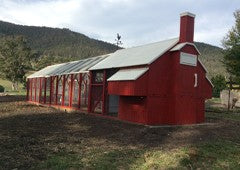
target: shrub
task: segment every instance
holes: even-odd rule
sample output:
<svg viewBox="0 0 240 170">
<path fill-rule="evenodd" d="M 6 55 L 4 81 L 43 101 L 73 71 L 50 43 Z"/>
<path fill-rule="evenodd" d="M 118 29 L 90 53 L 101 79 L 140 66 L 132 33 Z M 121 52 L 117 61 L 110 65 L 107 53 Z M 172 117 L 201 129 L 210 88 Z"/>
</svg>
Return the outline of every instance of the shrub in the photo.
<svg viewBox="0 0 240 170">
<path fill-rule="evenodd" d="M 213 76 L 211 80 L 214 86 L 213 91 L 213 97 L 218 97 L 220 96 L 220 92 L 225 89 L 226 89 L 227 86 L 226 83 L 225 77 L 222 75 L 216 75 L 214 78 Z"/>
<path fill-rule="evenodd" d="M 5 88 L 1 85 L 0 86 L 0 92 L 4 92 Z"/>
</svg>

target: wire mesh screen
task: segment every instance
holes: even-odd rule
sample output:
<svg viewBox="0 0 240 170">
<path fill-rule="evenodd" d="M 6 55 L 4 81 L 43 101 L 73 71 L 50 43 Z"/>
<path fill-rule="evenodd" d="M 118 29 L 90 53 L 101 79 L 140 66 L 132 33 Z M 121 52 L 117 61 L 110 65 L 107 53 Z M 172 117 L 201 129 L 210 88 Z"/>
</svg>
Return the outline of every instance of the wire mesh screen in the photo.
<svg viewBox="0 0 240 170">
<path fill-rule="evenodd" d="M 75 74 L 77 75 L 74 75 L 73 79 L 73 83 L 72 98 L 72 107 L 79 108 L 78 102 L 79 98 L 79 83 L 80 85 L 79 80 L 80 82 L 79 78 L 80 80 L 79 74 Z"/>
<path fill-rule="evenodd" d="M 39 102 L 39 98 L 40 88 L 40 78 L 36 78 L 36 87 L 35 85 L 36 91 L 36 102 Z"/>
<path fill-rule="evenodd" d="M 103 101 L 102 102 L 103 96 L 102 98 L 103 91 L 103 87 L 101 86 L 93 86 L 92 89 L 92 96 L 91 100 L 92 98 L 91 102 L 92 100 L 91 107 L 92 105 L 91 111 L 95 113 L 102 113 Z"/>
<path fill-rule="evenodd" d="M 90 79 L 89 74 L 85 73 L 86 74 L 82 74 L 81 90 L 81 105 L 80 103 L 81 107 L 79 107 L 83 110 L 87 110 L 88 104 L 88 97 L 89 85 Z"/>
<path fill-rule="evenodd" d="M 51 104 L 55 104 L 56 102 L 56 89 L 57 77 L 52 77 L 52 89 L 51 93 L 52 91 L 51 100 Z"/>
<path fill-rule="evenodd" d="M 40 103 L 44 103 L 44 99 L 45 89 L 45 78 L 41 78 L 41 92 L 40 99 Z"/>
<path fill-rule="evenodd" d="M 35 101 L 35 91 L 36 87 L 35 89 L 36 83 L 36 79 L 32 79 L 32 101 Z"/>
<path fill-rule="evenodd" d="M 71 83 L 71 77 L 69 74 L 66 78 L 65 82 L 64 97 L 64 104 L 65 106 L 69 106 L 69 104 L 70 98 L 69 100 L 70 96 L 70 91 L 71 87 L 70 89 Z"/>
<path fill-rule="evenodd" d="M 50 102 L 50 77 L 46 78 L 46 103 L 49 104 Z"/>
<path fill-rule="evenodd" d="M 58 89 L 57 100 L 57 104 L 60 105 L 62 104 L 62 98 L 63 84 L 63 76 L 61 76 L 60 78 L 59 76 L 58 83 Z"/>
</svg>

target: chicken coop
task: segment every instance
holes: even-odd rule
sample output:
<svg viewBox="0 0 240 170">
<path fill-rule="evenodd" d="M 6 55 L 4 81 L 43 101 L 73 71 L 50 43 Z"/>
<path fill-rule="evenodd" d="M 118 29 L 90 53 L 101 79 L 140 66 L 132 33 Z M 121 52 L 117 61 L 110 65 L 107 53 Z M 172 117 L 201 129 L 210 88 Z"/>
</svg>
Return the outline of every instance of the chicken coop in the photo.
<svg viewBox="0 0 240 170">
<path fill-rule="evenodd" d="M 121 120 L 150 125 L 170 125 L 199 123 L 204 122 L 204 114 L 205 100 L 211 98 L 213 85 L 206 75 L 207 70 L 199 59 L 200 53 L 194 43 L 194 23 L 195 15 L 188 12 L 180 14 L 180 36 L 178 37 L 158 42 L 125 49 L 120 49 L 113 53 L 72 62 L 52 65 L 34 73 L 27 78 L 27 100 L 32 103 L 72 110 L 76 110 L 80 112 L 91 113 L 108 117 L 114 117 Z"/>
</svg>

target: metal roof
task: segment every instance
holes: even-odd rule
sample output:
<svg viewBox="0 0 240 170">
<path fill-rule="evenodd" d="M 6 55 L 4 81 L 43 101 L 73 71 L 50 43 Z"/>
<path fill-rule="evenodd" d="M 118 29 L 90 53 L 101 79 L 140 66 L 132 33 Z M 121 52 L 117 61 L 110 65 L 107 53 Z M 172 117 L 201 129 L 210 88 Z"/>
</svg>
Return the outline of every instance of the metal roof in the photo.
<svg viewBox="0 0 240 170">
<path fill-rule="evenodd" d="M 121 81 L 136 80 L 146 72 L 148 71 L 148 68 L 137 68 L 133 69 L 126 69 L 120 70 L 113 75 L 109 78 L 108 79 L 107 81 Z"/>
<path fill-rule="evenodd" d="M 175 39 L 171 39 L 163 41 L 158 42 L 136 47 L 124 49 L 119 50 L 114 53 L 112 53 L 109 57 L 95 65 L 91 68 L 88 70 L 95 70 L 111 68 L 128 67 L 128 66 L 145 65 L 150 64 L 178 43 L 179 39 L 180 38 L 173 38 Z"/>
<path fill-rule="evenodd" d="M 44 69 L 40 70 L 29 76 L 27 78 L 46 77 L 52 76 L 69 74 L 85 72 L 89 70 L 89 68 L 93 66 L 104 59 L 105 58 L 109 56 L 109 54 L 105 55 L 94 57 L 89 58 L 77 61 L 70 62 L 66 63 L 58 64 L 46 67 Z"/>
</svg>

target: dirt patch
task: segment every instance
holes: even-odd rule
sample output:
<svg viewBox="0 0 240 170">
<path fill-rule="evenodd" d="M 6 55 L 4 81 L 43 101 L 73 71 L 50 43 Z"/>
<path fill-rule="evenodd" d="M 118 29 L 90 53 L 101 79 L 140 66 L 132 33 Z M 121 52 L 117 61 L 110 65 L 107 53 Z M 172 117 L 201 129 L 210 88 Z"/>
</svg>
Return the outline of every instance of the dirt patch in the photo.
<svg viewBox="0 0 240 170">
<path fill-rule="evenodd" d="M 6 99 L 0 98 L 0 131 L 0 169 L 11 169 L 15 168 L 22 169 L 26 169 L 34 167 L 39 163 L 47 159 L 48 155 L 64 152 L 79 154 L 83 157 L 91 152 L 95 152 L 110 151 L 115 149 L 124 150 L 152 148 L 159 148 L 166 149 L 206 142 L 222 139 L 226 139 L 235 142 L 239 142 L 240 132 L 240 121 L 232 121 L 210 118 L 205 119 L 208 124 L 201 126 L 188 126 L 151 128 L 141 125 L 130 124 L 116 120 L 112 120 L 100 117 L 78 113 L 64 113 L 52 108 L 35 106 L 20 100 L 20 98 L 16 97 L 17 102 L 13 96 L 8 97 Z"/>
</svg>

